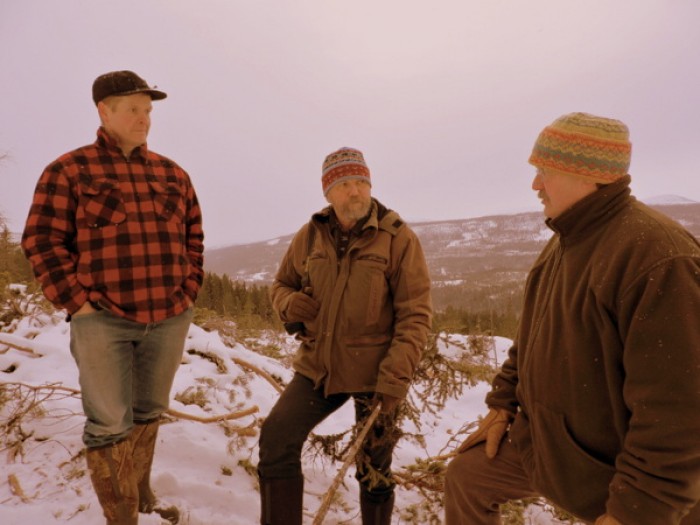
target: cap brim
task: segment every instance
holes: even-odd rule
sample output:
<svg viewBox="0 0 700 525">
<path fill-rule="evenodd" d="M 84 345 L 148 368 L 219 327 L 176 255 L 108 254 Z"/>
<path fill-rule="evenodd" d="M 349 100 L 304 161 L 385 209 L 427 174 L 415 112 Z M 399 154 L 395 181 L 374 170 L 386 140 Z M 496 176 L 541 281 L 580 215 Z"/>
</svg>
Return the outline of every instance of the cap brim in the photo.
<svg viewBox="0 0 700 525">
<path fill-rule="evenodd" d="M 125 93 L 120 96 L 139 93 L 144 93 L 150 96 L 152 100 L 161 100 L 167 97 L 166 93 L 158 90 L 152 89 L 141 89 L 131 92 Z"/>
<path fill-rule="evenodd" d="M 106 96 L 101 99 L 102 100 L 111 96 L 117 96 L 115 97 L 126 96 L 142 93 L 150 96 L 152 100 L 161 100 L 167 97 L 166 93 L 158 90 L 142 88 L 133 90 L 115 93 Z"/>
</svg>

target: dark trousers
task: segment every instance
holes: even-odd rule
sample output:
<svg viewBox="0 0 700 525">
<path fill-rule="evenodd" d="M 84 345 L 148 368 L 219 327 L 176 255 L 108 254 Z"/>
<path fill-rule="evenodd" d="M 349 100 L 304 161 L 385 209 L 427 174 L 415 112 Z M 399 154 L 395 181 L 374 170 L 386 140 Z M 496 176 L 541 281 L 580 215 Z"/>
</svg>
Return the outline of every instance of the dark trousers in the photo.
<svg viewBox="0 0 700 525">
<path fill-rule="evenodd" d="M 365 421 L 371 410 L 372 393 L 350 394 L 335 394 L 325 397 L 322 388 L 315 389 L 312 381 L 297 373 L 284 391 L 264 422 L 261 431 L 259 448 L 260 458 L 258 469 L 260 476 L 265 479 L 302 477 L 301 454 L 304 443 L 312 430 L 327 417 L 341 407 L 350 397 L 354 398 L 356 421 Z M 391 478 L 391 466 L 393 450 L 399 434 L 395 424 L 395 414 L 389 415 L 380 415 L 370 432 L 356 460 L 357 474 L 362 489 L 372 499 L 379 503 L 389 498 L 393 492 L 394 484 Z M 372 469 L 381 475 L 377 476 L 368 475 Z"/>
<path fill-rule="evenodd" d="M 499 505 L 514 500 L 540 496 L 530 487 L 530 482 L 520 460 L 519 454 L 511 442 L 506 438 L 502 443 L 495 458 L 487 459 L 483 442 L 454 457 L 448 465 L 445 482 L 445 525 L 501 525 Z M 700 525 L 700 505 L 696 506 L 679 524 L 681 525 Z"/>
<path fill-rule="evenodd" d="M 497 525 L 501 523 L 499 505 L 511 500 L 537 496 L 530 483 L 521 463 L 520 458 L 515 448 L 508 439 L 504 439 L 495 458 L 489 460 L 485 453 L 485 444 L 481 443 L 454 457 L 448 465 L 445 482 L 445 525 Z"/>
</svg>

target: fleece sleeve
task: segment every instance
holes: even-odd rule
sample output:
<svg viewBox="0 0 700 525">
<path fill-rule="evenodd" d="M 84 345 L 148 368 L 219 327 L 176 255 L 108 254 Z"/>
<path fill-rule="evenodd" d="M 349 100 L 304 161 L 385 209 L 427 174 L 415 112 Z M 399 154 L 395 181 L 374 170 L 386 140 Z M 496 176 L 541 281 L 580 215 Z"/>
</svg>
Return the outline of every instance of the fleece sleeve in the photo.
<svg viewBox="0 0 700 525">
<path fill-rule="evenodd" d="M 641 525 L 676 524 L 700 500 L 700 367 L 700 259 L 680 256 L 661 263 L 635 282 L 625 294 L 620 307 L 620 331 L 624 338 L 623 364 L 625 377 L 623 391 L 624 400 L 631 413 L 622 452 L 617 457 L 615 474 L 609 486 L 608 512 L 622 522 Z"/>
</svg>

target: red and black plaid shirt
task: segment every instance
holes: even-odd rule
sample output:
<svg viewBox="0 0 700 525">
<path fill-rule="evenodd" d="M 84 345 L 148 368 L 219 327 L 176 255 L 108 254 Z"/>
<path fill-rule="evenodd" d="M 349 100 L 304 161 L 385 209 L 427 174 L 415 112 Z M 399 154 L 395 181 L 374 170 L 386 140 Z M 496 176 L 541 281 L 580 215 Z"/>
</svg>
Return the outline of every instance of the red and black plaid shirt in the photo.
<svg viewBox="0 0 700 525">
<path fill-rule="evenodd" d="M 148 150 L 145 145 L 135 149 L 128 160 L 112 138 L 100 127 L 96 142 L 63 155 L 45 169 L 38 182 L 22 239 L 22 246 L 49 301 L 73 314 L 86 302 L 90 301 L 122 317 L 141 323 L 157 322 L 185 311 L 188 307 L 187 296 L 194 302 L 203 279 L 203 236 L 201 212 L 194 189 L 187 173 L 171 160 Z"/>
</svg>

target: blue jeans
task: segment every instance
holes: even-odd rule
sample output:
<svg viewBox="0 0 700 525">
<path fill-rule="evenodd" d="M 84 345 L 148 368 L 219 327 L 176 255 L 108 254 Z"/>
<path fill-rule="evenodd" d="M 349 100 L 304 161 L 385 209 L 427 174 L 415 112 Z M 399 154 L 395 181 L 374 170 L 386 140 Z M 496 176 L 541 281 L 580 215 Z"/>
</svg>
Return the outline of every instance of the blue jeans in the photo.
<svg viewBox="0 0 700 525">
<path fill-rule="evenodd" d="M 157 323 L 142 324 L 121 318 L 105 310 L 71 317 L 70 349 L 78 367 L 83 409 L 87 418 L 84 429 L 83 440 L 87 447 L 96 447 L 117 443 L 129 434 L 135 422 L 146 422 L 156 419 L 168 408 L 170 393 L 176 371 L 181 361 L 185 341 L 193 314 L 192 307 L 184 313 Z"/>
</svg>

